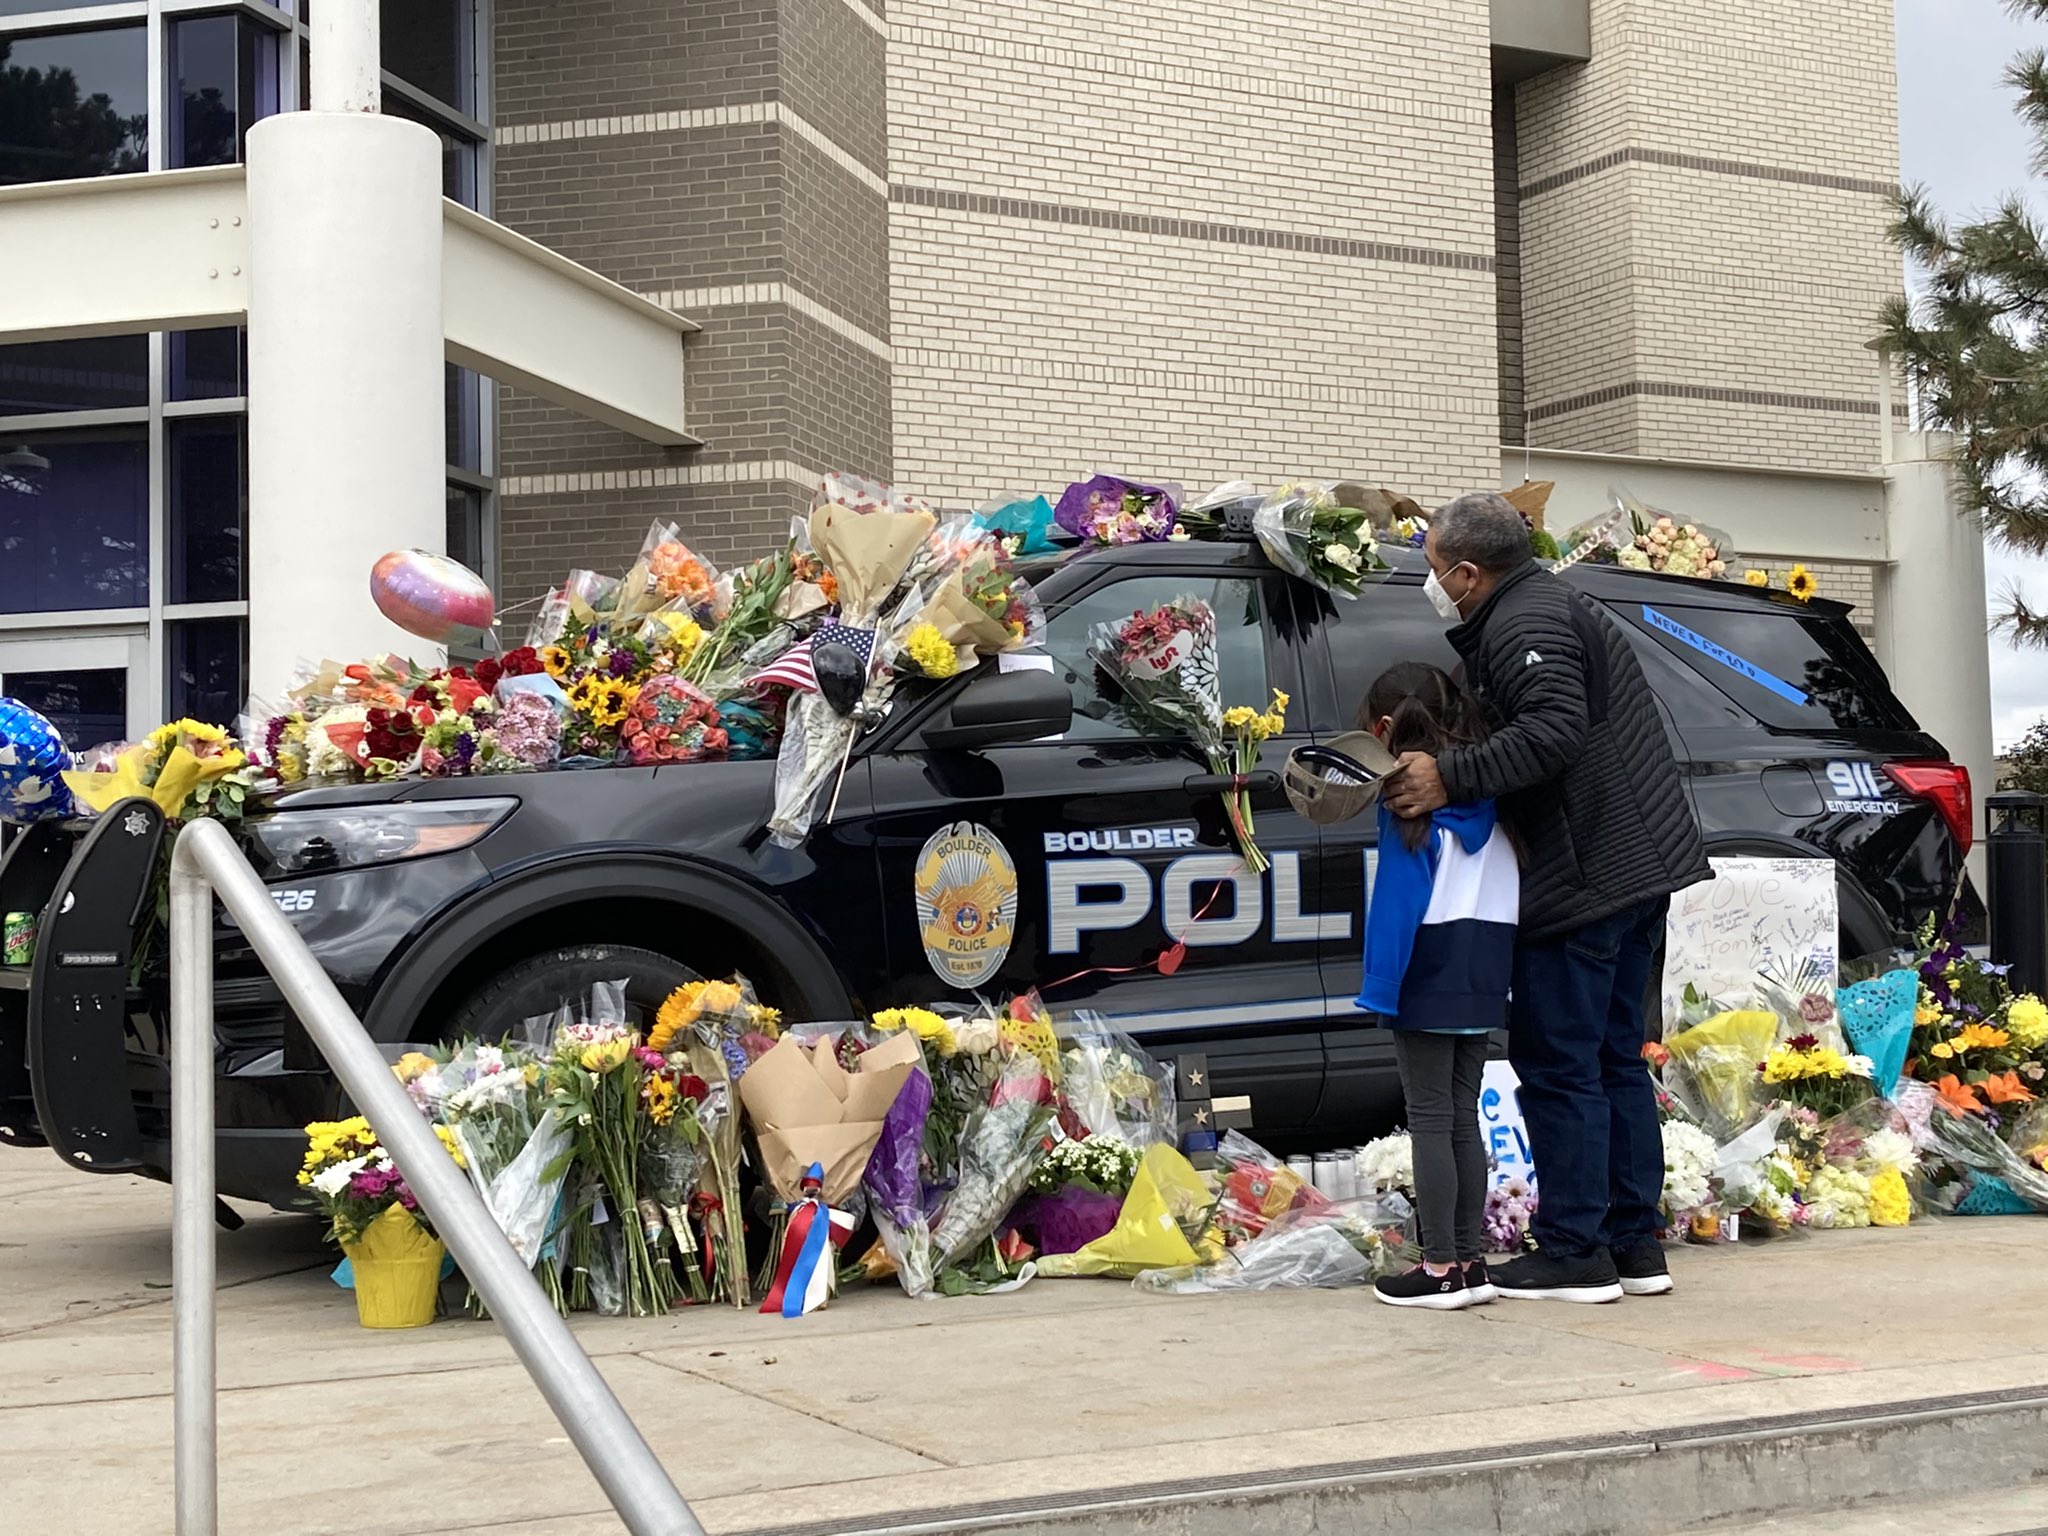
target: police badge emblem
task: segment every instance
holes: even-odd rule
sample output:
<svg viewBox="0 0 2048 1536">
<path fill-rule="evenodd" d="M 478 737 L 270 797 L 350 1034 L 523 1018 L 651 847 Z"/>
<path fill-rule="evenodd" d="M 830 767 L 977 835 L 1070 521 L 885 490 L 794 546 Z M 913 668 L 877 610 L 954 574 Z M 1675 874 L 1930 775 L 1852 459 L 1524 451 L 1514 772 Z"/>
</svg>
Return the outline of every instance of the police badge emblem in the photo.
<svg viewBox="0 0 2048 1536">
<path fill-rule="evenodd" d="M 922 945 L 935 972 L 950 986 L 967 990 L 984 984 L 997 973 L 1012 944 L 1018 901 L 1018 883 L 1015 865 L 1001 841 L 980 824 L 962 821 L 938 829 L 920 850 L 914 880 Z"/>
</svg>

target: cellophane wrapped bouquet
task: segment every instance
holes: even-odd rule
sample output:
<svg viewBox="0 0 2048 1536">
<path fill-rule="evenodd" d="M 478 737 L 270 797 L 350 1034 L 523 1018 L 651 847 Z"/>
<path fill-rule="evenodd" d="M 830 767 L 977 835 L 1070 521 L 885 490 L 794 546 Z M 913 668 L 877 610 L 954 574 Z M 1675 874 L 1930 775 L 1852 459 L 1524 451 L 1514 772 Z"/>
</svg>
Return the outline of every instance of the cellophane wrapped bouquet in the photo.
<svg viewBox="0 0 2048 1536">
<path fill-rule="evenodd" d="M 1190 594 L 1125 619 L 1096 625 L 1089 636 L 1089 653 L 1098 670 L 1114 686 L 1114 706 L 1136 735 L 1185 739 L 1204 756 L 1214 774 L 1238 779 L 1239 746 L 1233 734 L 1227 736 L 1219 670 L 1215 614 L 1208 604 Z M 1254 841 L 1248 794 L 1240 782 L 1220 795 L 1239 852 L 1254 871 L 1264 870 L 1267 862 Z M 1274 711 L 1284 709 L 1284 696 L 1275 700 Z"/>
<path fill-rule="evenodd" d="M 1150 485 L 1110 474 L 1099 474 L 1067 486 L 1054 508 L 1054 524 L 1084 542 L 1101 545 L 1123 545 L 1145 542 L 1160 542 L 1189 536 L 1175 525 L 1182 494 L 1177 485 Z"/>
<path fill-rule="evenodd" d="M 1286 484 L 1264 499 L 1252 519 L 1253 530 L 1273 564 L 1340 596 L 1355 598 L 1367 580 L 1383 576 L 1391 569 L 1379 549 L 1365 509 L 1340 503 L 1334 484 L 1304 481 Z"/>
</svg>

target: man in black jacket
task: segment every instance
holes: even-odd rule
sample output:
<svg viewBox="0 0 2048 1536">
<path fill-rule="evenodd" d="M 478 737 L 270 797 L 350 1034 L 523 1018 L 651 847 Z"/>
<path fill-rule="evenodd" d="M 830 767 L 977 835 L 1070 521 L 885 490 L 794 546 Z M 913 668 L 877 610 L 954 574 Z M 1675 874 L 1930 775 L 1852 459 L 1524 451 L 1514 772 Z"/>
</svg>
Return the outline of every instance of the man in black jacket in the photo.
<svg viewBox="0 0 2048 1536">
<path fill-rule="evenodd" d="M 1406 753 L 1384 790 L 1389 808 L 1401 816 L 1421 816 L 1445 804 L 1494 798 L 1523 851 L 1521 916 L 1510 1015 L 1510 1049 L 1540 1193 L 1533 1228 L 1540 1250 L 1494 1269 L 1494 1283 L 1503 1296 L 1593 1302 L 1670 1291 L 1671 1281 L 1655 1234 L 1663 1174 L 1662 1133 L 1643 1059 L 1643 1006 L 1670 894 L 1712 874 L 1657 707 L 1624 634 L 1602 609 L 1534 562 L 1520 512 L 1498 494 L 1459 497 L 1438 511 L 1427 537 L 1428 591 L 1494 731 L 1486 742 L 1441 754 Z"/>
</svg>

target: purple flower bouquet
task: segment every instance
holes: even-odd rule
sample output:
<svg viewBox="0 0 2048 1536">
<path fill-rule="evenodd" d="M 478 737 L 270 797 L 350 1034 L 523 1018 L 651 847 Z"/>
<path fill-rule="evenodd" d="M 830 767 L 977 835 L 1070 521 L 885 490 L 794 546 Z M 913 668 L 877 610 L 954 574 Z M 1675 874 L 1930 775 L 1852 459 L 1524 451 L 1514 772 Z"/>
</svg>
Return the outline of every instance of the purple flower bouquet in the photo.
<svg viewBox="0 0 2048 1536">
<path fill-rule="evenodd" d="M 1163 541 L 1173 537 L 1180 500 L 1180 487 L 1148 485 L 1109 475 L 1101 475 L 1067 486 L 1054 509 L 1054 523 L 1084 541 L 1108 545 Z"/>
</svg>

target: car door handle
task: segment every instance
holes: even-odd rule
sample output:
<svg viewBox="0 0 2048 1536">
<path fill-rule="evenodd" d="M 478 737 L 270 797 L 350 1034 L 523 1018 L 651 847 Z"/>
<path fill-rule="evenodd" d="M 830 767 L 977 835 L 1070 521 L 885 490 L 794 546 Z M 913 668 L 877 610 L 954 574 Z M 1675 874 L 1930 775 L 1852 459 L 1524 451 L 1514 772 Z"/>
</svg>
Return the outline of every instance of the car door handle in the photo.
<svg viewBox="0 0 2048 1536">
<path fill-rule="evenodd" d="M 1183 783 L 1184 791 L 1194 795 L 1226 793 L 1240 786 L 1240 777 L 1228 774 L 1199 774 L 1187 777 Z M 1274 770 L 1258 769 L 1242 776 L 1242 787 L 1254 793 L 1270 791 L 1279 787 L 1281 776 Z"/>
</svg>

